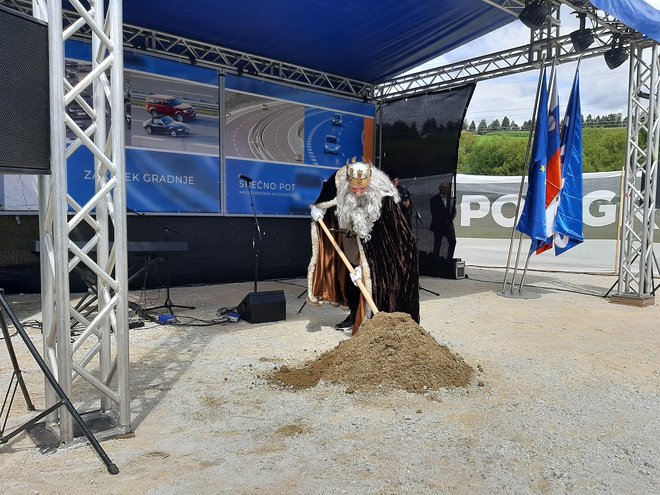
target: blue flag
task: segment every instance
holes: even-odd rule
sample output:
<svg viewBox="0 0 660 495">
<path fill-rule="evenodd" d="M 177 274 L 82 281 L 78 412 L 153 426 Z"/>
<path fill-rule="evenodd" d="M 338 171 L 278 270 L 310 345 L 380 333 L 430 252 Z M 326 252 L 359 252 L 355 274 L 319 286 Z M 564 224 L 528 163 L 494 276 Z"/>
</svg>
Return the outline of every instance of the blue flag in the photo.
<svg viewBox="0 0 660 495">
<path fill-rule="evenodd" d="M 548 96 L 544 71 L 542 78 L 537 118 L 535 128 L 532 155 L 529 171 L 528 186 L 522 214 L 516 228 L 520 232 L 530 237 L 532 241 L 532 250 L 536 250 L 538 246 L 544 243 L 546 238 L 546 181 L 548 158 Z"/>
<path fill-rule="evenodd" d="M 562 169 L 563 186 L 560 193 L 560 200 L 555 225 L 555 255 L 558 255 L 584 241 L 583 228 L 583 180 L 582 176 L 583 166 L 582 123 L 579 86 L 579 72 L 576 70 L 573 86 L 569 99 L 561 134 L 561 143 L 563 170 Z"/>
<path fill-rule="evenodd" d="M 557 71 L 555 66 L 552 71 L 549 95 L 548 128 L 548 151 L 546 177 L 546 197 L 545 201 L 546 211 L 546 238 L 543 244 L 536 245 L 536 254 L 540 254 L 552 248 L 553 244 L 555 222 L 557 210 L 559 202 L 559 195 L 562 185 L 562 171 L 560 133 L 559 102 L 557 84 Z"/>
</svg>

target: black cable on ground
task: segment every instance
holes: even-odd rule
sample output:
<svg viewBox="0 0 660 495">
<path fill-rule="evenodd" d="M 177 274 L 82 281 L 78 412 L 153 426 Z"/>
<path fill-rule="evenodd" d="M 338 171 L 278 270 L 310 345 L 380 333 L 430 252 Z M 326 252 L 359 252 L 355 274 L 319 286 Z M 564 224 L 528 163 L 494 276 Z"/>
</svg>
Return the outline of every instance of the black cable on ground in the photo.
<svg viewBox="0 0 660 495">
<path fill-rule="evenodd" d="M 183 317 L 177 316 L 175 322 L 167 323 L 163 325 L 182 326 L 188 326 L 197 327 L 212 326 L 221 324 L 226 323 L 230 321 L 228 317 L 220 319 L 209 320 L 205 320 L 197 318 L 184 316 Z"/>
</svg>

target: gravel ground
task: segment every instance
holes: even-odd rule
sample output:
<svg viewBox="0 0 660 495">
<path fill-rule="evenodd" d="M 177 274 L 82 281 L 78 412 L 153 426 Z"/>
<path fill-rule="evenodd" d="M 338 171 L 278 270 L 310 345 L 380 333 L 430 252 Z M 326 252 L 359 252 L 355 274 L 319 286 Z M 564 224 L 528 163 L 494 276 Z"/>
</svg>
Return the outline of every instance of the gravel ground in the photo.
<svg viewBox="0 0 660 495">
<path fill-rule="evenodd" d="M 351 337 L 331 328 L 345 316 L 338 308 L 305 306 L 300 315 L 302 280 L 260 283 L 259 290 L 284 290 L 287 297 L 287 321 L 266 324 L 232 323 L 208 327 L 147 325 L 130 331 L 133 436 L 103 440 L 102 446 L 121 472 L 112 477 L 92 448 L 84 442 L 43 455 L 26 433 L 0 446 L 0 493 L 13 494 L 285 494 L 653 494 L 660 493 L 660 305 L 641 308 L 612 304 L 601 297 L 614 282 L 614 277 L 542 272 L 529 273 L 523 297 L 500 296 L 502 270 L 468 267 L 469 280 L 421 279 L 423 288 L 440 293 L 421 292 L 421 327 L 479 371 L 467 387 L 411 394 L 403 391 L 347 393 L 342 386 L 323 383 L 311 389 L 285 391 L 264 379 L 276 366 L 300 366 Z M 211 319 L 219 307 L 237 305 L 253 284 L 247 283 L 173 289 L 174 303 L 196 305 L 198 309 L 177 314 Z M 16 336 L 13 341 L 34 402 L 43 408 L 43 377 Z M 20 320 L 39 318 L 37 296 L 10 296 Z M 19 394 L 9 419 L 8 430 L 29 418 Z M 6 388 L 10 369 L 4 345 L 0 347 L 0 387 Z M 28 330 L 41 349 L 39 330 Z M 150 303 L 163 293 L 151 292 Z M 74 396 L 77 405 L 90 400 Z"/>
</svg>

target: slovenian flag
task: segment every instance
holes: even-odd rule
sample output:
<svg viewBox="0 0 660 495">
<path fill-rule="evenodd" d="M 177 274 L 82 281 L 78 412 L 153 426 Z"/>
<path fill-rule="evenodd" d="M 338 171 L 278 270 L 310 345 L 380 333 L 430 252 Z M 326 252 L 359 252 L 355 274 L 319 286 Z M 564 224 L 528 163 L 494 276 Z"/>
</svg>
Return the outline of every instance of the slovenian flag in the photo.
<svg viewBox="0 0 660 495">
<path fill-rule="evenodd" d="M 577 68 L 561 132 L 561 145 L 563 169 L 563 187 L 560 194 L 560 200 L 555 225 L 554 247 L 556 256 L 584 241 L 583 226 L 583 180 L 582 176 L 583 166 L 582 123 L 579 84 L 579 70 Z"/>
<path fill-rule="evenodd" d="M 546 241 L 546 175 L 548 160 L 548 97 L 545 70 L 542 77 L 538 107 L 538 113 L 535 127 L 533 147 L 528 180 L 528 186 L 522 214 L 516 228 L 519 232 L 524 233 L 532 239 L 532 247 Z"/>
<path fill-rule="evenodd" d="M 550 87 L 550 95 L 548 117 L 548 160 L 545 189 L 546 236 L 544 241 L 536 244 L 531 244 L 537 255 L 552 248 L 556 217 L 560 198 L 560 192 L 562 185 L 562 166 L 560 140 L 560 127 L 559 104 L 556 76 L 556 66 L 552 72 Z"/>
</svg>

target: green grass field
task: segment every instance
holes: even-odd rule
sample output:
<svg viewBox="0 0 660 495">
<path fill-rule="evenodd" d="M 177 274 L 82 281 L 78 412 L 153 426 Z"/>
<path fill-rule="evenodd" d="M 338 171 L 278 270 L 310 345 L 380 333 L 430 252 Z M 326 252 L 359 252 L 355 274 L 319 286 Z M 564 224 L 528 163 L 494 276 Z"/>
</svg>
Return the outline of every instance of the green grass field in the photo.
<svg viewBox="0 0 660 495">
<path fill-rule="evenodd" d="M 466 131 L 462 131 L 459 149 L 458 172 L 466 174 L 485 175 L 520 175 L 524 167 L 525 157 L 527 149 L 529 132 L 523 131 L 497 131 L 482 135 Z M 583 172 L 617 171 L 621 170 L 625 164 L 626 142 L 626 128 L 583 128 Z"/>
</svg>

